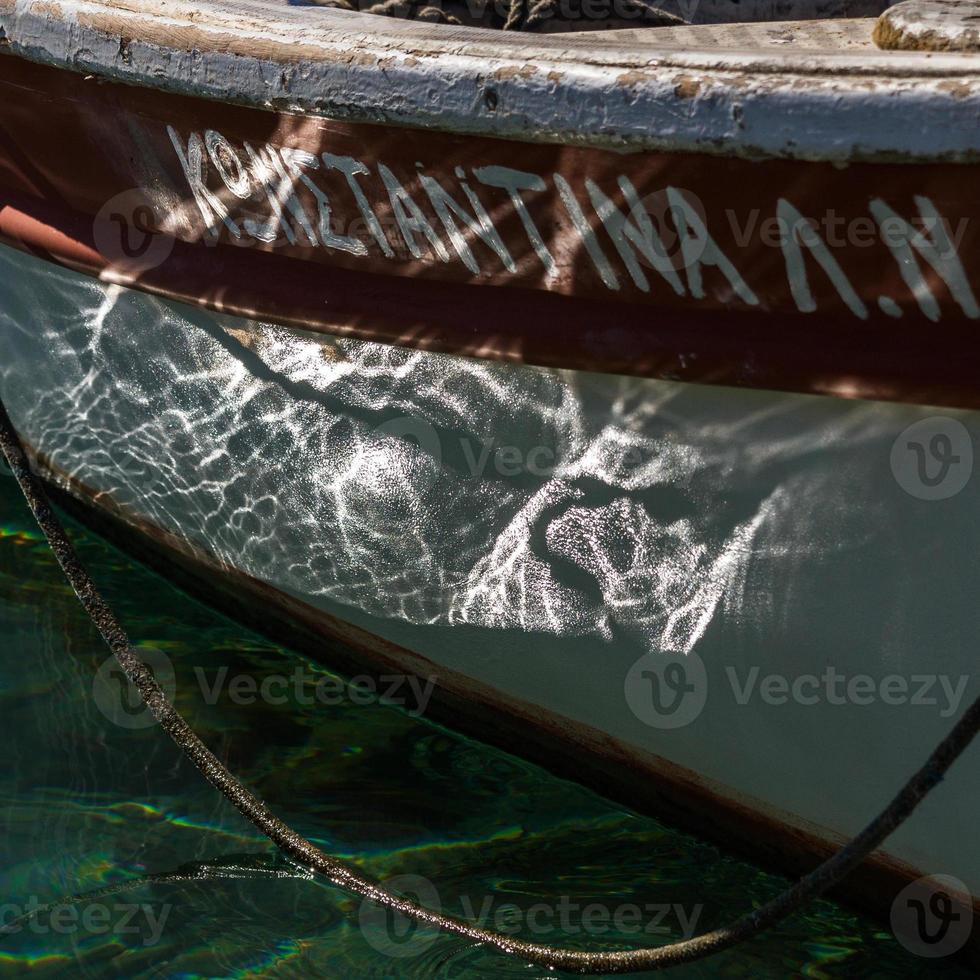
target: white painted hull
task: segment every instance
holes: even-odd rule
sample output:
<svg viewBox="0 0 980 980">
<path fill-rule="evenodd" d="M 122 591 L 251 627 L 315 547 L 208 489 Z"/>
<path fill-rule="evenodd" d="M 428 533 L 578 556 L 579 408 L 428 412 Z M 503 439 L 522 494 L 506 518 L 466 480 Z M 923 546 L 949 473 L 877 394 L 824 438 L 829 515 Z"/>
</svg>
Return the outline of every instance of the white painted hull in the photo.
<svg viewBox="0 0 980 980">
<path fill-rule="evenodd" d="M 831 842 L 850 836 L 883 806 L 977 694 L 976 645 L 980 621 L 975 585 L 980 553 L 980 478 L 945 500 L 920 500 L 897 480 L 890 461 L 895 440 L 910 424 L 942 414 L 980 438 L 980 414 L 505 365 L 312 335 L 235 320 L 97 282 L 2 247 L 0 254 L 0 391 L 22 436 L 59 478 L 104 494 L 102 499 L 277 590 L 485 685 L 693 772 L 721 798 L 745 804 Z M 954 875 L 980 895 L 978 746 L 973 746 L 924 805 L 886 845 L 887 856 L 921 873 Z M 650 723 L 637 699 L 638 658 L 665 649 L 705 665 L 707 702 L 689 723 L 673 729 Z M 803 684 L 798 700 L 760 692 L 768 674 Z"/>
</svg>

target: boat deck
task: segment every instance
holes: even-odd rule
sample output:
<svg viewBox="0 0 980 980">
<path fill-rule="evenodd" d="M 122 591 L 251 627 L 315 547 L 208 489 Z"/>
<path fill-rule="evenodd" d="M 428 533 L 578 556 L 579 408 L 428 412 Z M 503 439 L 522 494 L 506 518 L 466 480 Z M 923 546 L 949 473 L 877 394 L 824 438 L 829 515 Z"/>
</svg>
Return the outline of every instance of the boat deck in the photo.
<svg viewBox="0 0 980 980">
<path fill-rule="evenodd" d="M 862 50 L 877 51 L 872 36 L 876 21 L 874 17 L 820 19 L 724 24 L 703 24 L 656 28 L 625 28 L 577 33 L 577 39 L 594 38 L 598 41 L 616 41 L 625 44 L 650 44 L 658 48 L 702 51 L 714 49 L 745 52 L 770 49 L 789 51 L 813 51 L 832 52 Z"/>
</svg>

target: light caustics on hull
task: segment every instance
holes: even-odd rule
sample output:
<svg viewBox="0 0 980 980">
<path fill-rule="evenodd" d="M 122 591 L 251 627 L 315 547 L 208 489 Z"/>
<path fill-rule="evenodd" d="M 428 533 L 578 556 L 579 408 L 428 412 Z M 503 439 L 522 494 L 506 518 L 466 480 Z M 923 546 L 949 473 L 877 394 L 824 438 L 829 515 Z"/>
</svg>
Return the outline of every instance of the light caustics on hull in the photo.
<svg viewBox="0 0 980 980">
<path fill-rule="evenodd" d="M 0 381 L 5 402 L 22 435 L 65 486 L 86 487 L 92 501 L 173 536 L 320 615 L 337 617 L 515 700 L 609 737 L 627 753 L 651 754 L 698 775 L 722 797 L 782 818 L 830 842 L 854 832 L 889 796 L 975 692 L 977 483 L 945 501 L 920 501 L 902 490 L 890 467 L 892 445 L 907 426 L 936 413 L 925 408 L 731 389 L 499 364 L 311 334 L 217 315 L 102 283 L 4 248 L 0 268 Z M 952 874 L 980 890 L 980 842 L 973 831 L 977 800 L 975 748 L 929 804 L 889 842 L 889 858 L 925 872 Z M 665 650 L 701 660 L 706 667 L 708 703 L 686 726 L 668 730 L 649 725 L 625 692 L 630 672 L 645 653 Z M 903 676 L 912 684 L 906 699 L 819 697 L 775 703 L 759 694 L 762 678 L 819 675 L 827 668 L 844 678 Z M 952 412 L 975 438 L 980 420 L 973 412 Z"/>
</svg>

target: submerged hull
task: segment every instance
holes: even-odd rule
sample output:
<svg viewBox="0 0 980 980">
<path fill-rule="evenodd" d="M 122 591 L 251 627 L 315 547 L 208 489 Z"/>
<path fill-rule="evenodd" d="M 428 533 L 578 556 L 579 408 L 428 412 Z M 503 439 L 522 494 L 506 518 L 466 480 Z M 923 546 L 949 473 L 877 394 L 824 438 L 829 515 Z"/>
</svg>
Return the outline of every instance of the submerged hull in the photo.
<svg viewBox="0 0 980 980">
<path fill-rule="evenodd" d="M 95 281 L 4 248 L 0 293 L 3 398 L 49 480 L 162 553 L 171 565 L 265 629 L 287 634 L 316 655 L 362 670 L 407 672 L 437 682 L 437 715 L 643 806 L 671 816 L 787 870 L 803 869 L 856 831 L 882 806 L 975 695 L 976 483 L 942 502 L 918 499 L 890 463 L 898 435 L 937 414 L 929 408 L 719 388 L 491 363 L 310 334 L 214 314 Z M 851 882 L 851 898 L 881 908 L 910 880 L 925 874 L 953 875 L 978 894 L 980 858 L 973 816 L 979 803 L 974 747 L 930 800 Z M 645 710 L 652 693 L 636 676 L 666 649 L 686 659 L 705 699 L 674 718 Z M 771 677 L 806 686 L 805 696 L 773 696 Z M 949 412 L 976 439 L 980 416 Z"/>
</svg>

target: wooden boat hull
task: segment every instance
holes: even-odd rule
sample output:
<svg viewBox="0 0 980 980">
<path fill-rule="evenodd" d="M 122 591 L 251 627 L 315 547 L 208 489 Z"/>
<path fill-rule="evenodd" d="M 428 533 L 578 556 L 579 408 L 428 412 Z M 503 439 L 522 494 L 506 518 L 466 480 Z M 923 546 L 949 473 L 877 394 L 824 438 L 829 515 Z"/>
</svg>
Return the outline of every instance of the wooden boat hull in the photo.
<svg viewBox="0 0 980 980">
<path fill-rule="evenodd" d="M 721 58 L 535 39 L 535 54 L 436 44 L 418 24 L 381 40 L 330 12 L 297 43 L 298 13 L 284 10 L 235 35 L 242 11 L 170 5 L 165 18 L 146 1 L 0 3 L 0 190 L 0 392 L 46 478 L 130 547 L 144 547 L 238 614 L 338 663 L 435 679 L 440 717 L 793 872 L 808 869 L 874 815 L 975 695 L 977 485 L 970 477 L 980 409 L 976 332 L 980 223 L 975 193 L 980 74 L 954 57 Z M 976 906 L 980 876 L 975 747 L 929 801 L 849 883 L 847 895 L 886 915 L 901 887 L 921 875 L 955 875 Z M 934 464 L 955 469 L 953 491 L 937 486 Z"/>
</svg>

